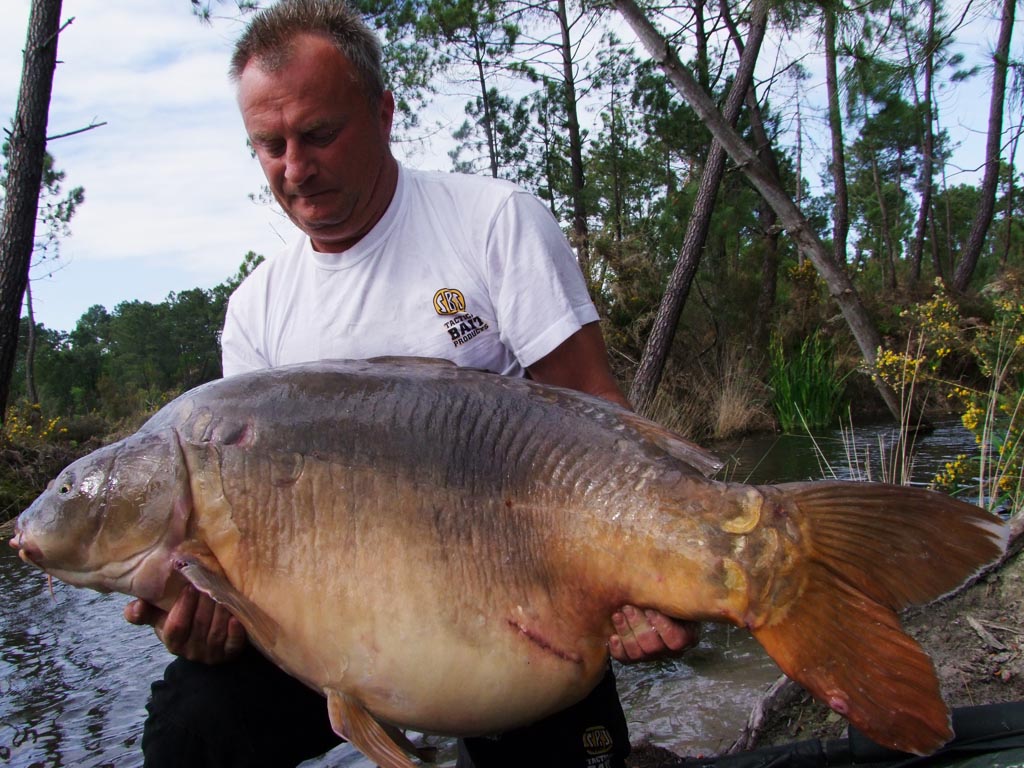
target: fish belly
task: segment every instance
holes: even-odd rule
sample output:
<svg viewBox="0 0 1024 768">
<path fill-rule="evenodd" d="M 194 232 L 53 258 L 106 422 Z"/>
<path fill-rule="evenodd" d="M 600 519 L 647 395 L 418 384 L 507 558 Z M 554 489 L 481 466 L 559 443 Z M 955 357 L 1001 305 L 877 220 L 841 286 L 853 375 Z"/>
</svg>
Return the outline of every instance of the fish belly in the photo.
<svg viewBox="0 0 1024 768">
<path fill-rule="evenodd" d="M 334 689 L 355 697 L 378 718 L 418 731 L 465 735 L 495 733 L 525 724 L 581 700 L 597 683 L 605 672 L 611 610 L 597 604 L 598 592 L 582 572 L 566 575 L 556 524 L 550 519 L 554 511 L 535 506 L 510 516 L 507 498 L 467 498 L 459 492 L 429 488 L 366 468 L 353 468 L 305 457 L 301 473 L 268 489 L 264 479 L 281 471 L 272 456 L 258 461 L 251 452 L 217 449 L 216 456 L 192 457 L 196 478 L 217 478 L 215 483 L 193 480 L 193 494 L 207 522 L 199 531 L 238 590 L 272 620 L 275 632 L 269 638 L 247 626 L 260 648 L 276 663 L 317 690 Z"/>
</svg>

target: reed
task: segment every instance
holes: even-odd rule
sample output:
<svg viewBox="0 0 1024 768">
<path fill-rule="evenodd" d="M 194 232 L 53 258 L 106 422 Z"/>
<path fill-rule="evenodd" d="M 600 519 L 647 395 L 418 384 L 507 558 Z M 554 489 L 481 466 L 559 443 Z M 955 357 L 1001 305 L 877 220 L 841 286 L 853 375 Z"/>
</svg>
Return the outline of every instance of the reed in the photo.
<svg viewBox="0 0 1024 768">
<path fill-rule="evenodd" d="M 835 425 L 843 406 L 847 374 L 841 373 L 837 364 L 834 346 L 823 334 L 817 332 L 803 340 L 795 354 L 787 355 L 781 337 L 774 335 L 769 346 L 769 381 L 772 407 L 784 432 L 793 433 L 801 429 L 813 429 Z"/>
</svg>

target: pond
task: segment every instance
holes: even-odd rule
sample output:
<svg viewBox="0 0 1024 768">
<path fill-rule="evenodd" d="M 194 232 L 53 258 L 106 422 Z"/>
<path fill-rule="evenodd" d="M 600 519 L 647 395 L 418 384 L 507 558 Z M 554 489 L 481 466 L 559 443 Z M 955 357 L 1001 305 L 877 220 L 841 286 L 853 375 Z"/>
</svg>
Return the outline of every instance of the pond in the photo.
<svg viewBox="0 0 1024 768">
<path fill-rule="evenodd" d="M 150 681 L 159 677 L 170 657 L 148 629 L 128 626 L 120 616 L 128 597 L 78 590 L 54 581 L 51 590 L 44 575 L 20 562 L 12 549 L 0 545 L 0 743 L 0 764 L 57 768 L 61 766 L 133 768 L 142 764 L 139 743 Z M 726 627 L 706 626 L 701 645 L 679 660 L 616 669 L 633 742 L 644 739 L 684 755 L 709 754 L 727 748 L 745 722 L 753 703 L 779 674 L 775 666 L 746 633 Z M 850 475 L 842 435 L 837 431 L 811 437 L 764 436 L 712 447 L 729 462 L 727 477 L 743 482 L 781 482 L 822 477 L 818 456 L 823 454 L 838 476 Z M 973 438 L 956 422 L 947 422 L 918 440 L 914 480 L 925 483 L 949 460 L 974 449 Z M 875 425 L 854 430 L 854 444 L 875 463 L 874 476 L 877 480 L 878 445 L 889 440 L 891 427 Z M 345 745 L 306 766 L 370 768 L 371 764 Z M 455 764 L 448 742 L 443 743 L 440 765 Z"/>
</svg>

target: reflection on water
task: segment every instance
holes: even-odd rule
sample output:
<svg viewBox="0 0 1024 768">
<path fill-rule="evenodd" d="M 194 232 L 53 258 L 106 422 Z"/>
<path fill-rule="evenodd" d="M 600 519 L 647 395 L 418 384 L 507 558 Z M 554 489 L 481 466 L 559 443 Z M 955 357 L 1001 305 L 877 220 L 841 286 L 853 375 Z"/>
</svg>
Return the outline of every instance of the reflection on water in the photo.
<svg viewBox="0 0 1024 768">
<path fill-rule="evenodd" d="M 724 472 L 730 480 L 753 483 L 773 483 L 819 479 L 829 477 L 892 481 L 891 469 L 898 454 L 896 447 L 901 433 L 893 425 L 886 423 L 818 433 L 813 435 L 759 435 L 716 445 L 711 448 L 728 464 Z M 927 485 L 948 461 L 952 461 L 960 454 L 973 454 L 976 450 L 974 438 L 956 418 L 936 422 L 932 431 L 918 436 L 913 440 L 910 476 L 914 484 Z"/>
<path fill-rule="evenodd" d="M 127 626 L 120 615 L 127 597 L 78 590 L 54 581 L 52 597 L 44 575 L 20 562 L 12 551 L 0 545 L 0 763 L 16 766 L 134 768 L 141 765 L 139 742 L 150 681 L 157 678 L 170 658 L 148 629 Z M 777 676 L 776 668 L 746 633 L 728 628 L 707 626 L 700 646 L 681 660 L 618 668 L 619 686 L 634 742 L 643 739 L 685 755 L 714 754 L 729 744 L 744 723 L 754 701 Z M 713 447 L 729 463 L 728 478 L 748 482 L 781 482 L 822 477 L 814 445 L 807 437 L 769 436 Z M 950 421 L 918 441 L 915 481 L 926 482 L 947 461 L 973 450 L 973 438 L 957 423 Z M 848 476 L 846 452 L 837 432 L 818 436 L 817 443 L 838 476 Z M 345 745 L 307 766 L 369 768 L 372 764 Z M 877 427 L 855 430 L 855 443 L 877 463 L 879 438 L 891 432 Z M 455 764 L 449 741 L 440 756 L 442 767 Z"/>
<path fill-rule="evenodd" d="M 44 575 L 20 562 L 12 550 L 0 546 L 0 760 L 16 766 L 107 766 L 128 767 L 141 765 L 138 742 L 149 681 L 159 674 L 169 657 L 150 631 L 128 626 L 120 616 L 126 597 L 76 589 L 55 581 L 52 597 Z"/>
</svg>

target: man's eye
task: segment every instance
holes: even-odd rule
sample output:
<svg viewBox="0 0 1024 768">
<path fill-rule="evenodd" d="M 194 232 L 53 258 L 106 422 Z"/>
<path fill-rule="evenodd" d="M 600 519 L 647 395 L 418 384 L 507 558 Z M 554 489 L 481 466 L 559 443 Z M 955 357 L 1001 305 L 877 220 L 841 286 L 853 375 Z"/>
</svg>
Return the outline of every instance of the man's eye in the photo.
<svg viewBox="0 0 1024 768">
<path fill-rule="evenodd" d="M 252 142 L 258 153 L 265 154 L 274 157 L 278 157 L 282 155 L 284 151 L 284 142 L 271 139 L 255 140 Z"/>
<path fill-rule="evenodd" d="M 331 143 L 337 135 L 338 131 L 334 129 L 325 129 L 312 132 L 307 134 L 307 138 L 310 143 L 319 146 L 325 146 Z"/>
</svg>

